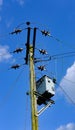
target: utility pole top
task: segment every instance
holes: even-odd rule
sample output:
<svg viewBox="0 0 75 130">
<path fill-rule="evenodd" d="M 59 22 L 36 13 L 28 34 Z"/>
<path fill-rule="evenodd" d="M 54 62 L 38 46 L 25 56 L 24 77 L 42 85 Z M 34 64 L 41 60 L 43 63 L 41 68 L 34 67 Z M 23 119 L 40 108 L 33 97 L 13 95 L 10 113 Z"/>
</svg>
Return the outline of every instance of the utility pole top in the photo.
<svg viewBox="0 0 75 130">
<path fill-rule="evenodd" d="M 30 24 L 29 20 L 28 22 L 25 23 L 29 26 Z"/>
</svg>

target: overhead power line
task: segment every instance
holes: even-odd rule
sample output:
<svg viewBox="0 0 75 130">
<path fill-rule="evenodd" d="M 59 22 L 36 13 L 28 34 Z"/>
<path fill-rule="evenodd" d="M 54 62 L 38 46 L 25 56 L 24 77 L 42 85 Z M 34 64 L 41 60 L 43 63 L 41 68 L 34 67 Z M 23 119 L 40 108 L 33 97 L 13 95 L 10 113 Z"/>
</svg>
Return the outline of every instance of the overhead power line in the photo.
<svg viewBox="0 0 75 130">
<path fill-rule="evenodd" d="M 75 51 L 71 51 L 73 52 L 69 52 L 57 54 L 51 56 L 51 57 L 60 56 L 65 56 L 70 54 L 74 54 L 75 52 Z"/>
<path fill-rule="evenodd" d="M 75 105 L 75 103 L 72 99 L 63 88 L 63 87 L 56 82 L 56 86 L 57 84 L 61 89 L 65 95 L 71 102 L 72 103 Z"/>
<path fill-rule="evenodd" d="M 71 79 L 68 79 L 64 77 L 63 79 L 68 81 L 74 84 L 75 84 L 75 82 L 70 80 Z"/>
<path fill-rule="evenodd" d="M 2 103 L 0 103 L 0 107 L 4 107 L 2 106 L 5 105 L 5 104 L 8 100 L 13 92 L 14 89 L 16 84 L 20 78 L 24 70 L 25 69 L 21 70 L 19 74 L 15 80 L 10 87 L 9 90 L 4 97 L 2 101 Z"/>
<path fill-rule="evenodd" d="M 64 58 L 71 57 L 75 56 L 75 52 L 73 51 L 74 52 L 69 52 L 56 54 L 54 55 L 49 55 L 47 52 L 47 56 L 46 56 L 42 58 L 35 58 L 34 61 L 35 63 L 45 61 L 51 61 L 52 60 Z M 41 50 L 41 54 L 42 52 L 43 56 L 46 51 L 42 49 L 39 49 L 38 49 L 40 53 L 40 50 Z"/>
<path fill-rule="evenodd" d="M 35 71 L 34 67 L 35 63 L 44 61 L 44 62 L 53 60 L 64 57 L 68 57 L 72 55 L 73 57 L 75 54 L 75 52 L 69 52 L 52 55 L 49 55 L 46 50 L 42 49 L 36 49 L 40 52 L 39 53 L 43 55 L 43 56 L 46 55 L 44 59 L 35 57 L 35 52 L 36 46 L 35 48 L 36 34 L 37 30 L 39 30 L 42 34 L 42 35 L 51 37 L 59 42 L 62 42 L 57 38 L 53 37 L 50 32 L 45 30 L 40 30 L 39 28 L 35 27 L 31 28 L 30 26 L 30 22 L 25 22 L 27 23 L 22 23 L 17 26 L 14 31 L 13 31 L 9 33 L 10 35 L 19 34 L 24 30 L 27 30 L 27 34 L 26 51 L 26 57 L 24 58 L 25 62 L 24 64 L 16 64 L 11 66 L 10 69 L 15 69 L 15 70 L 20 68 L 21 66 L 27 64 L 25 65 L 29 65 L 30 73 L 30 91 L 31 105 L 31 109 L 32 125 L 32 129 L 34 130 L 38 130 L 38 118 L 39 114 L 37 113 L 39 113 L 37 105 L 39 105 L 38 102 L 38 97 L 42 97 L 40 96 L 44 94 L 44 93 L 42 94 L 39 93 L 39 91 L 37 91 L 37 83 L 35 79 Z M 74 101 L 73 103 L 73 101 L 63 88 L 63 87 L 59 85 L 56 81 L 56 78 L 53 78 L 53 80 L 50 78 L 49 78 L 48 83 L 52 82 L 51 85 L 53 84 L 53 88 L 52 88 L 53 93 L 52 94 L 50 92 L 49 94 L 46 101 L 45 100 L 45 104 L 43 100 L 42 102 L 45 106 L 45 108 L 43 109 L 41 109 L 41 111 L 43 110 L 54 103 L 54 102 L 55 101 L 51 100 L 52 96 L 54 96 L 55 92 L 54 87 L 55 84 L 59 86 L 60 86 L 60 87 L 65 94 L 70 100 L 74 105 L 75 103 Z M 25 49 L 23 48 L 18 48 L 13 51 L 9 53 L 18 53 L 23 51 Z M 47 65 L 40 65 L 36 67 L 38 68 L 37 69 L 41 71 L 41 72 L 47 69 L 44 67 Z M 30 39 L 31 41 L 31 31 L 33 31 L 33 36 L 32 45 L 30 41 Z M 12 88 L 14 87 L 11 87 L 11 92 L 10 90 L 8 94 L 7 95 L 8 98 L 11 93 L 13 89 Z M 23 28 L 20 27 L 24 24 L 25 24 L 28 26 Z M 20 74 L 17 78 L 15 82 L 15 84 L 18 80 L 21 74 L 20 72 Z M 49 77 L 46 77 L 48 76 L 44 77 L 45 75 L 42 77 L 47 78 Z M 39 83 L 43 82 L 42 81 L 41 79 Z M 48 93 L 48 92 L 46 93 L 47 95 Z M 46 90 L 44 91 L 46 92 Z M 49 95 L 51 94 L 51 96 Z M 50 97 L 50 101 L 49 99 Z M 40 99 L 41 101 L 41 98 Z M 50 104 L 47 104 L 48 103 Z M 49 106 L 46 106 L 47 105 Z"/>
</svg>

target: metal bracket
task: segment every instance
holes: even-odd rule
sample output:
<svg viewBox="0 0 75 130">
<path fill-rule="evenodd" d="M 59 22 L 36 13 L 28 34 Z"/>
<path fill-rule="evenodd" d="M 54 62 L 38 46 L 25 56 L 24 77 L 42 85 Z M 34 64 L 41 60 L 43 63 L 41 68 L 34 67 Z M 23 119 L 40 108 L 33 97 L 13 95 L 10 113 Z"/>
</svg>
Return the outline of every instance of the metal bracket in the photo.
<svg viewBox="0 0 75 130">
<path fill-rule="evenodd" d="M 53 104 L 55 104 L 55 103 L 51 98 L 50 100 L 46 102 L 45 106 L 40 109 L 36 114 L 36 116 L 38 116 L 42 114 L 45 110 Z M 34 94 L 38 96 L 42 96 L 44 98 L 46 98 L 41 95 L 41 94 L 35 91 Z"/>
<path fill-rule="evenodd" d="M 51 101 L 50 101 L 46 104 L 48 105 L 46 105 L 37 112 L 36 116 L 40 116 L 45 110 L 53 104 L 55 104 Z"/>
</svg>

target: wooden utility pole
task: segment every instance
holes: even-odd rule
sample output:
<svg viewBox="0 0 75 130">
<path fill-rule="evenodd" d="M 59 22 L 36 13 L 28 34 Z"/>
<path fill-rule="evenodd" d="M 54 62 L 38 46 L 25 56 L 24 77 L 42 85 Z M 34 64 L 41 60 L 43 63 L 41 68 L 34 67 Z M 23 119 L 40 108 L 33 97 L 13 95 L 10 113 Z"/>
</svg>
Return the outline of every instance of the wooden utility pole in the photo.
<svg viewBox="0 0 75 130">
<path fill-rule="evenodd" d="M 36 90 L 36 84 L 35 77 L 34 62 L 34 58 L 35 46 L 36 34 L 36 30 L 37 28 L 32 29 L 34 30 L 33 37 L 33 45 L 30 44 L 30 37 L 31 27 L 28 25 L 30 25 L 29 21 L 27 24 L 29 27 L 27 29 L 27 36 L 26 51 L 26 64 L 30 63 L 29 64 L 30 72 L 30 94 L 31 108 L 31 118 L 32 126 L 32 130 L 38 130 L 38 117 L 36 116 L 37 114 L 37 102 L 36 95 L 34 93 Z"/>
<path fill-rule="evenodd" d="M 54 81 L 52 81 L 49 77 L 45 75 L 40 79 L 39 78 L 39 82 L 37 80 L 37 87 L 39 86 L 40 90 L 43 83 L 44 84 L 42 88 L 45 90 L 40 92 L 42 93 L 40 93 L 38 89 L 37 90 L 36 92 L 36 85 L 35 74 L 34 61 L 35 63 L 38 62 L 34 59 L 36 59 L 35 56 L 35 47 L 36 43 L 35 45 L 36 37 L 36 32 L 38 28 L 35 27 L 33 28 L 30 27 L 30 22 L 26 22 L 26 23 L 28 27 L 26 28 L 27 30 L 27 35 L 26 50 L 26 57 L 24 58 L 27 65 L 29 64 L 30 74 L 30 93 L 31 109 L 31 115 L 32 129 L 30 130 L 38 130 L 38 116 L 42 113 L 50 106 L 55 103 L 54 102 L 54 101 L 50 99 L 48 98 L 50 98 L 55 94 L 54 89 L 54 83 L 56 82 L 54 78 Z M 50 33 L 48 31 L 42 30 L 41 33 L 46 36 L 48 36 L 46 35 L 50 36 Z M 11 34 L 16 34 L 21 32 L 23 30 L 17 29 L 15 31 L 10 33 Z M 14 51 L 13 52 L 13 53 L 17 53 L 22 51 L 24 49 L 22 48 L 18 48 Z M 46 85 L 47 87 L 46 83 L 45 85 L 46 79 L 49 79 L 50 83 L 49 81 L 50 85 L 48 83 L 47 81 L 48 86 L 50 89 L 50 91 L 46 89 Z M 12 69 L 16 69 L 20 67 L 22 65 L 17 64 L 13 66 L 11 66 Z M 31 34 L 30 36 L 31 30 L 33 30 L 33 39 L 32 44 L 30 44 Z M 45 106 L 43 107 L 38 111 L 37 107 L 37 103 L 39 105 L 44 104 Z M 45 50 L 41 49 L 38 51 L 44 55 L 44 54 L 48 54 L 47 53 Z M 44 66 L 39 66 L 38 69 L 42 71 L 43 69 L 44 71 Z M 43 80 L 41 81 L 41 85 L 38 84 L 40 81 L 42 79 L 44 79 L 44 82 Z M 50 58 L 47 60 L 43 60 L 45 61 L 49 61 L 50 59 Z M 40 61 L 39 59 L 38 63 Z M 41 61 L 43 61 L 42 59 Z M 51 94 L 52 92 L 52 96 Z"/>
<path fill-rule="evenodd" d="M 37 107 L 36 94 L 35 96 L 34 91 L 36 91 L 36 84 L 35 77 L 34 64 L 33 50 L 33 46 L 31 45 L 29 45 L 29 59 L 30 73 L 30 92 L 31 106 L 31 114 L 32 126 L 32 130 L 38 130 L 38 117 L 36 116 L 37 114 Z"/>
</svg>

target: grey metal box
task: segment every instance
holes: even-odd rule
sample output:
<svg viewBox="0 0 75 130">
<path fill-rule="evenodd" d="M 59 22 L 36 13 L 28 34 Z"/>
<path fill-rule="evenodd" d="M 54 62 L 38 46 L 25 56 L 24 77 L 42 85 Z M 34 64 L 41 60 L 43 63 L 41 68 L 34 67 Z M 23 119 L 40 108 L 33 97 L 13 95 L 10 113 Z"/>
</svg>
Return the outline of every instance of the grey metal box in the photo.
<svg viewBox="0 0 75 130">
<path fill-rule="evenodd" d="M 39 105 L 40 105 L 51 98 L 53 95 L 54 97 L 55 91 L 55 85 L 52 79 L 49 77 L 45 75 L 43 77 L 39 79 L 36 83 L 36 88 L 38 95 L 37 97 L 39 98 L 37 100 Z"/>
</svg>

